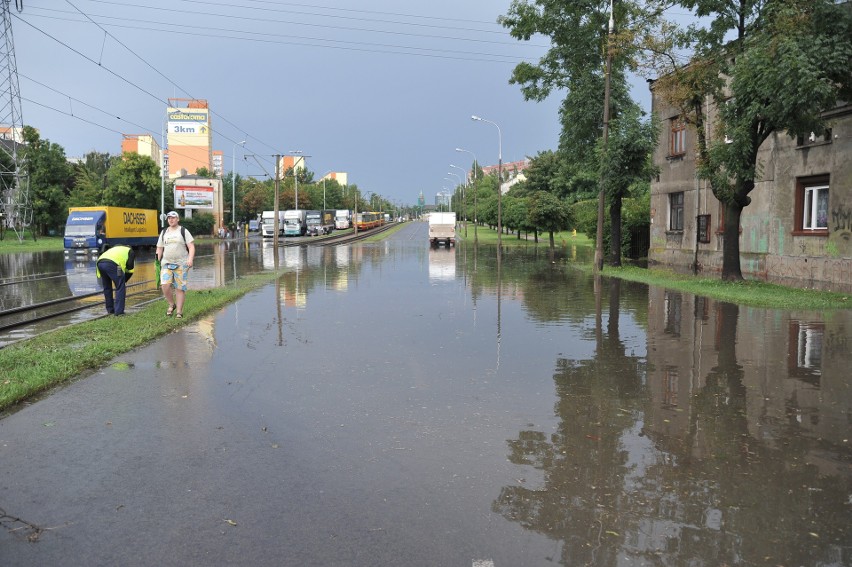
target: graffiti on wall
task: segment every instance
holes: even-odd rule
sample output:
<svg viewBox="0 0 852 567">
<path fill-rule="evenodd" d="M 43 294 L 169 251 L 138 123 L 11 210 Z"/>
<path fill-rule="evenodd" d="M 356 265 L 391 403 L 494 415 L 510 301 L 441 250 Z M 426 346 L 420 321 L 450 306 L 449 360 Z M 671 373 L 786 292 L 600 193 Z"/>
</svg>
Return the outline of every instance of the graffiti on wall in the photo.
<svg viewBox="0 0 852 567">
<path fill-rule="evenodd" d="M 844 204 L 840 204 L 833 207 L 831 213 L 831 233 L 826 248 L 827 253 L 835 257 L 848 257 L 852 256 L 852 209 Z"/>
</svg>

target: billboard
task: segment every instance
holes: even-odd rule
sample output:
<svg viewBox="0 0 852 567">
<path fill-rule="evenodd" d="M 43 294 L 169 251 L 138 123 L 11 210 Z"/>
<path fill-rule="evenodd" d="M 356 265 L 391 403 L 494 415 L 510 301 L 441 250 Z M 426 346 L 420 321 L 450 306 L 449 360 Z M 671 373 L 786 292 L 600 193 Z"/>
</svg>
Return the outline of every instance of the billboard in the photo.
<svg viewBox="0 0 852 567">
<path fill-rule="evenodd" d="M 210 186 L 186 186 L 176 185 L 174 189 L 174 201 L 177 208 L 191 209 L 214 208 L 214 188 Z"/>
</svg>

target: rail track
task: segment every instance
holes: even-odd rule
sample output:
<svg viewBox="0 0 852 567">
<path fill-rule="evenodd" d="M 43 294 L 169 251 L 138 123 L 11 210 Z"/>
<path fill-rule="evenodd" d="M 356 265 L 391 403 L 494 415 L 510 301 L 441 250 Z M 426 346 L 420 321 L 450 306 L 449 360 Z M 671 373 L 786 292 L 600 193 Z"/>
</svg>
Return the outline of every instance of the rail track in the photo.
<svg viewBox="0 0 852 567">
<path fill-rule="evenodd" d="M 63 297 L 35 304 L 24 305 L 0 311 L 0 348 L 58 327 L 71 325 L 105 316 L 102 291 L 96 291 L 78 295 Z M 317 246 L 322 247 L 333 246 L 358 242 L 391 229 L 393 224 L 365 231 L 318 237 L 307 237 L 279 242 L 279 248 Z M 157 280 L 152 280 L 128 283 L 126 309 L 130 311 L 162 298 Z M 40 281 L 56 278 L 65 277 L 66 273 L 47 272 L 45 273 L 0 279 L 0 286 L 20 284 L 31 285 Z M 13 335 L 16 329 L 23 329 L 27 331 L 17 336 Z M 196 262 L 200 259 L 215 256 L 211 254 L 196 257 Z"/>
</svg>

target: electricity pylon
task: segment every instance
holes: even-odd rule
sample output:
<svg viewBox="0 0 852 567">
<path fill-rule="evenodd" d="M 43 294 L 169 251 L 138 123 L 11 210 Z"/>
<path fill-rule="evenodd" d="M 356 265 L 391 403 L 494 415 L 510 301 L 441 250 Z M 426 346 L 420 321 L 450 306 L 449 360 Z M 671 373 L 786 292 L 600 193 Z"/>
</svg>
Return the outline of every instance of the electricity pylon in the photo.
<svg viewBox="0 0 852 567">
<path fill-rule="evenodd" d="M 23 138 L 23 124 L 20 93 L 11 22 L 10 0 L 0 0 L 0 11 L 2 11 L 2 25 L 0 41 L 0 97 L 0 208 L 0 230 L 4 226 L 13 229 L 19 241 L 23 241 L 25 228 L 32 224 L 33 212 L 29 194 L 29 177 L 26 172 L 24 157 L 21 153 Z M 23 7 L 16 2 L 19 10 Z"/>
</svg>

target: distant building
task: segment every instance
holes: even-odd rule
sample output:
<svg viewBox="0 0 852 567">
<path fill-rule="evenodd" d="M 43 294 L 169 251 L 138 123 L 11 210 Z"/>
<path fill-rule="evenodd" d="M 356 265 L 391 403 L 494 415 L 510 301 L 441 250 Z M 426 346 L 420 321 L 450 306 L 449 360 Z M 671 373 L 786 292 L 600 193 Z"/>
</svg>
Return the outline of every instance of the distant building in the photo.
<svg viewBox="0 0 852 567">
<path fill-rule="evenodd" d="M 158 166 L 161 164 L 162 152 L 160 147 L 153 136 L 145 134 L 122 134 L 123 138 L 121 148 L 121 153 L 133 153 L 150 157 Z"/>
<path fill-rule="evenodd" d="M 348 173 L 344 172 L 329 172 L 318 181 L 329 180 L 335 180 L 339 185 L 343 186 L 348 185 Z"/>
<path fill-rule="evenodd" d="M 501 180 L 501 193 L 504 194 L 510 190 L 513 185 L 526 180 L 524 172 L 531 164 L 531 160 L 525 159 L 519 161 L 502 163 L 502 170 L 503 180 Z M 498 175 L 499 165 L 481 166 L 483 175 Z M 472 171 L 469 175 L 472 176 Z"/>
<path fill-rule="evenodd" d="M 212 153 L 212 158 L 213 172 L 214 176 L 219 177 L 223 177 L 224 173 L 223 162 L 223 151 L 219 150 L 214 150 Z"/>
<path fill-rule="evenodd" d="M 0 127 L 0 140 L 10 140 L 20 144 L 23 143 L 23 128 L 13 127 L 4 125 Z M 38 129 L 34 129 L 38 132 Z"/>
<path fill-rule="evenodd" d="M 451 200 L 451 192 L 437 192 L 435 198 L 435 207 L 444 207 L 449 208 Z"/>
<path fill-rule="evenodd" d="M 279 163 L 279 175 L 282 180 L 290 170 L 301 171 L 306 169 L 305 158 L 304 156 L 294 155 L 281 156 Z"/>
</svg>

